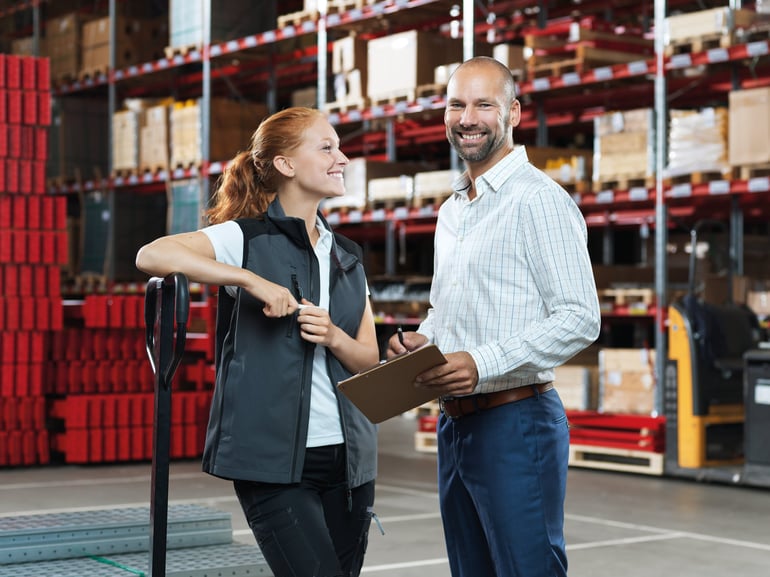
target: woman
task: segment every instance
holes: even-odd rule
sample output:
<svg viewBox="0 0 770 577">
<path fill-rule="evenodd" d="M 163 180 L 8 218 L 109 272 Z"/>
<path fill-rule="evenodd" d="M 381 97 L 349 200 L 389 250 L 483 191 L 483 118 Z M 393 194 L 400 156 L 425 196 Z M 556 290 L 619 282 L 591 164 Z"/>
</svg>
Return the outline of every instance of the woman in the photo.
<svg viewBox="0 0 770 577">
<path fill-rule="evenodd" d="M 359 246 L 331 231 L 318 209 L 323 198 L 344 195 L 343 171 L 349 160 L 340 150 L 337 133 L 321 112 L 307 108 L 289 108 L 266 118 L 252 136 L 249 151 L 238 153 L 222 176 L 208 214 L 210 226 L 195 232 L 162 237 L 142 247 L 135 258 L 138 269 L 157 277 L 180 271 L 193 281 L 220 286 L 217 322 L 217 375 L 203 457 L 203 470 L 234 482 L 236 494 L 268 564 L 276 576 L 359 576 L 367 543 L 373 503 L 376 468 L 376 428 L 343 396 L 337 394 L 335 383 L 378 362 L 379 352 Z"/>
</svg>

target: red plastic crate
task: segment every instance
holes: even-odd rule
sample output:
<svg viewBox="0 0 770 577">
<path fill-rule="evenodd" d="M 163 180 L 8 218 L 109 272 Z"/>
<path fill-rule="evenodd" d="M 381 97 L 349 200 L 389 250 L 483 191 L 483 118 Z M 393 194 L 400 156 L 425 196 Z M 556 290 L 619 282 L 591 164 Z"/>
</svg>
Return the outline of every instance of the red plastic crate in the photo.
<svg viewBox="0 0 770 577">
<path fill-rule="evenodd" d="M 23 118 L 23 104 L 22 91 L 17 89 L 16 89 L 6 91 L 7 108 L 6 113 L 7 117 L 6 122 L 12 125 L 21 125 Z"/>
<path fill-rule="evenodd" d="M 18 193 L 19 189 L 19 177 L 17 161 L 13 159 L 7 159 L 5 163 L 5 185 L 6 189 L 5 192 L 12 193 Z"/>
<path fill-rule="evenodd" d="M 17 89 L 22 87 L 22 68 L 21 57 L 17 55 L 7 54 L 5 57 L 5 86 L 9 89 Z"/>
<path fill-rule="evenodd" d="M 46 181 L 45 170 L 46 162 L 43 160 L 35 160 L 33 163 L 33 194 L 42 195 L 46 193 Z"/>
<path fill-rule="evenodd" d="M 22 126 L 10 124 L 7 132 L 8 140 L 8 153 L 7 155 L 9 159 L 17 159 L 22 156 L 23 146 L 23 133 Z M 10 171 L 12 165 L 7 165 L 6 171 Z"/>
<path fill-rule="evenodd" d="M 52 118 L 51 107 L 51 94 L 48 92 L 44 92 L 38 92 L 38 125 L 47 127 L 51 125 Z M 43 154 L 47 154 L 47 149 L 44 149 L 39 153 Z"/>
<path fill-rule="evenodd" d="M 37 125 L 39 122 L 39 111 L 40 107 L 39 102 L 39 93 L 34 90 L 22 90 L 22 119 L 24 124 L 29 125 Z"/>
<path fill-rule="evenodd" d="M 38 69 L 37 58 L 30 56 L 21 56 L 21 87 L 25 89 L 36 90 L 38 86 Z"/>
<path fill-rule="evenodd" d="M 3 123 L 4 124 L 0 124 L 0 158 L 6 158 L 9 154 L 9 148 L 8 144 L 9 140 L 9 126 Z M 2 100 L 2 96 L 0 94 L 0 100 Z"/>
<path fill-rule="evenodd" d="M 37 62 L 38 69 L 37 78 L 38 89 L 47 94 L 51 87 L 50 82 L 50 62 L 49 58 L 38 57 Z"/>
</svg>

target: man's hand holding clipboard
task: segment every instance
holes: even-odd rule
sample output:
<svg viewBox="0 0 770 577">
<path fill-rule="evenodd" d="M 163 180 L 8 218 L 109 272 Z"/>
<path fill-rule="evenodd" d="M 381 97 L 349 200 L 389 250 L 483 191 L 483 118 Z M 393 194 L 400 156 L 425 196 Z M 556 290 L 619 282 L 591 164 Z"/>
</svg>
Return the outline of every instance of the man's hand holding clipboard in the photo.
<svg viewBox="0 0 770 577">
<path fill-rule="evenodd" d="M 415 332 L 402 332 L 400 328 L 390 340 L 387 355 L 388 359 L 373 368 L 338 383 L 338 388 L 374 423 L 378 423 L 439 397 L 448 395 L 457 396 L 471 394 L 479 380 L 475 362 L 469 353 L 462 351 L 445 355 L 423 335 Z"/>
</svg>

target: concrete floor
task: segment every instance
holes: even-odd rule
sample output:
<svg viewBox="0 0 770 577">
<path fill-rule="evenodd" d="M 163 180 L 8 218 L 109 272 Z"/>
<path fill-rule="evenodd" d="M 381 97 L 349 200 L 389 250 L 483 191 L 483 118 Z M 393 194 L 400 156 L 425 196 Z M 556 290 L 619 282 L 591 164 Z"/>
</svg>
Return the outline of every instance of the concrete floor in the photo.
<svg viewBox="0 0 770 577">
<path fill-rule="evenodd" d="M 683 577 L 767 577 L 770 564 L 770 490 L 701 483 L 695 481 L 572 468 L 569 479 L 566 528 L 571 577 L 649 577 L 655 575 Z M 375 508 L 386 533 L 382 536 L 373 525 L 364 573 L 386 577 L 445 577 L 449 575 L 436 496 L 435 455 L 414 451 L 415 420 L 396 418 L 381 425 L 380 470 Z M 1 470 L 0 475 L 0 527 L 3 516 L 121 506 L 148 506 L 151 468 L 148 464 L 108 466 L 70 466 Z M 198 503 L 231 512 L 235 540 L 254 543 L 229 484 L 200 473 L 198 461 L 176 462 L 171 468 L 170 499 L 173 503 Z"/>
</svg>

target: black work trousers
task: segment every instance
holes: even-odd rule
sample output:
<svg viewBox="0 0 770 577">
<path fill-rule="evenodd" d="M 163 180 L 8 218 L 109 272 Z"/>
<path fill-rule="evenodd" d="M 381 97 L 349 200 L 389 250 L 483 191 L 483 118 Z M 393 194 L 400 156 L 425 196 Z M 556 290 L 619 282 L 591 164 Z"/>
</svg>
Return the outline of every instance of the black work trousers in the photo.
<svg viewBox="0 0 770 577">
<path fill-rule="evenodd" d="M 265 559 L 276 577 L 357 577 L 360 573 L 367 545 L 374 498 L 374 481 L 350 490 L 346 486 L 345 446 L 341 444 L 307 449 L 301 483 L 295 484 L 275 484 L 246 481 L 234 481 L 234 487 L 245 515 Z"/>
</svg>

